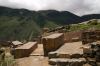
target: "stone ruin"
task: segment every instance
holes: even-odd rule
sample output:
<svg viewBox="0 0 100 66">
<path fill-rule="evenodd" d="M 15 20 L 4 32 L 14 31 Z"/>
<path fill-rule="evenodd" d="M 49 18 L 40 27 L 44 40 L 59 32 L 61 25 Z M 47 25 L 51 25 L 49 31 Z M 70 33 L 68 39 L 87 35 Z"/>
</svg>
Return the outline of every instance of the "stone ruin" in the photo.
<svg viewBox="0 0 100 66">
<path fill-rule="evenodd" d="M 82 50 L 82 53 L 78 52 L 74 52 L 71 54 L 72 53 L 68 53 L 69 49 L 67 52 L 66 50 L 67 53 L 63 52 L 59 52 L 52 50 L 48 52 L 48 55 L 49 61 L 48 61 L 50 65 L 56 66 L 54 65 L 59 66 L 100 66 L 100 40 L 99 42 L 100 38 L 100 30 L 96 30 L 94 31 L 86 31 L 82 33 L 82 44 L 79 48 L 79 51 Z M 48 47 L 56 45 L 55 44 L 56 43 L 52 43 L 51 40 L 47 35 L 48 38 L 45 38 L 45 41 L 43 43 L 44 45 L 49 44 L 45 42 L 49 40 L 51 41 L 48 42 L 52 44 L 47 45 Z M 58 43 L 61 41 L 57 41 Z M 47 52 L 46 50 L 45 48 L 45 52 Z M 50 47 L 49 51 L 51 49 Z M 56 44 L 57 47 L 57 42 Z M 65 43 L 64 45 L 66 45 Z M 55 45 L 52 45 L 53 44 Z"/>
<path fill-rule="evenodd" d="M 100 30 L 96 30 L 92 31 L 86 31 L 82 33 L 82 43 L 85 44 L 93 42 L 100 40 Z"/>
<path fill-rule="evenodd" d="M 11 50 L 11 54 L 14 55 L 14 58 L 20 58 L 25 57 L 29 57 L 32 52 L 38 47 L 37 42 L 29 42 L 19 47 L 15 48 Z"/>
<path fill-rule="evenodd" d="M 97 42 L 92 42 L 88 44 L 86 44 L 86 47 L 83 47 L 84 56 L 87 60 L 88 63 L 94 66 L 100 66 L 100 41 L 95 41 Z"/>
<path fill-rule="evenodd" d="M 47 56 L 48 56 L 48 53 L 52 51 L 54 51 L 60 47 L 64 44 L 64 34 L 62 33 L 55 33 L 57 34 L 53 34 L 43 38 L 42 42 L 43 42 L 44 55 Z"/>
<path fill-rule="evenodd" d="M 71 25 L 65 25 L 65 26 L 54 28 L 55 29 L 45 28 L 43 30 L 43 34 L 49 33 L 53 33 L 51 32 L 55 33 L 55 32 L 59 33 L 63 33 L 67 31 L 68 28 L 69 30 L 70 26 Z"/>
</svg>

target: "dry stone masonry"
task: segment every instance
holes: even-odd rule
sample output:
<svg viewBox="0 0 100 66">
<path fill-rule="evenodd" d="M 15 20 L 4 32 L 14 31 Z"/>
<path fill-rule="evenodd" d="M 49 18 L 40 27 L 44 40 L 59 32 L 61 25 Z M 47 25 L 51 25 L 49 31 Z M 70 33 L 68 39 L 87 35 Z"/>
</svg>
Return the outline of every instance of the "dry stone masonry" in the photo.
<svg viewBox="0 0 100 66">
<path fill-rule="evenodd" d="M 100 40 L 100 30 L 96 30 L 92 31 L 86 31 L 82 33 L 82 43 L 85 44 L 93 42 Z"/>
</svg>

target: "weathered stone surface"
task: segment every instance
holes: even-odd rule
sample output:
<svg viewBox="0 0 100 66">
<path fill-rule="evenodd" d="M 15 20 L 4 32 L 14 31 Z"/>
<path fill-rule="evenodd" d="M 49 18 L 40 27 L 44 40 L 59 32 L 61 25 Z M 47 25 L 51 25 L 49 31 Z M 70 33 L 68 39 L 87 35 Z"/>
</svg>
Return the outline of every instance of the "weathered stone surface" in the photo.
<svg viewBox="0 0 100 66">
<path fill-rule="evenodd" d="M 87 59 L 86 57 L 87 61 L 91 63 L 92 62 L 96 62 L 96 59 L 95 58 L 91 58 L 87 57 Z"/>
<path fill-rule="evenodd" d="M 57 66 L 59 65 L 60 66 L 60 63 L 62 65 L 63 63 L 63 66 L 67 64 L 68 64 L 69 59 L 65 58 L 52 58 L 54 59 L 49 59 L 49 63 L 52 65 L 56 65 L 57 63 Z"/>
<path fill-rule="evenodd" d="M 86 62 L 85 58 L 82 58 L 78 59 L 70 59 L 69 64 L 70 62 L 69 66 L 72 66 L 70 65 L 75 66 L 81 66 L 86 63 Z"/>
<path fill-rule="evenodd" d="M 72 54 L 71 58 L 82 58 L 83 56 L 83 54 Z"/>
<path fill-rule="evenodd" d="M 58 52 L 49 52 L 48 56 L 50 60 L 50 58 L 58 58 L 57 53 Z"/>
<path fill-rule="evenodd" d="M 0 45 L 6 47 L 10 47 L 10 46 L 12 43 L 8 41 L 0 41 Z"/>
<path fill-rule="evenodd" d="M 12 54 L 14 55 L 14 59 L 15 58 L 28 57 L 37 47 L 37 43 L 35 42 L 29 42 L 19 47 L 14 49 L 13 51 L 12 49 Z"/>
<path fill-rule="evenodd" d="M 57 34 L 53 34 L 43 38 L 42 42 L 43 40 L 43 43 L 44 55 L 47 56 L 49 52 L 54 51 L 56 50 L 64 44 L 64 34 L 62 33 L 55 33 Z"/>
<path fill-rule="evenodd" d="M 83 50 L 84 53 L 88 53 L 92 54 L 92 49 L 90 48 L 84 47 Z"/>
<path fill-rule="evenodd" d="M 55 64 L 53 65 L 57 64 L 57 66 L 68 66 L 66 65 L 73 66 L 81 66 L 86 63 L 86 62 L 85 58 L 74 59 L 62 58 L 52 58 L 54 59 L 49 59 L 49 63 L 51 64 Z"/>
<path fill-rule="evenodd" d="M 79 41 L 79 37 L 74 37 L 76 38 L 72 38 L 72 42 L 76 42 Z"/>
<path fill-rule="evenodd" d="M 56 65 L 57 59 L 49 59 L 49 64 L 54 65 Z"/>
<path fill-rule="evenodd" d="M 89 64 L 85 64 L 82 66 L 92 66 Z"/>
<path fill-rule="evenodd" d="M 62 62 L 58 61 L 56 64 L 58 65 L 56 66 L 65 66 L 69 65 L 68 62 Z"/>
<path fill-rule="evenodd" d="M 57 50 L 53 52 L 49 52 L 49 55 L 48 53 L 49 58 L 81 58 L 83 55 L 83 49 L 79 48 L 82 47 L 82 43 L 81 42 L 77 43 L 79 42 L 74 42 L 72 43 L 67 43 L 62 46 Z"/>
<path fill-rule="evenodd" d="M 85 44 L 89 43 L 100 40 L 100 30 L 94 30 L 96 31 L 92 31 L 84 32 L 82 34 L 82 43 Z"/>
<path fill-rule="evenodd" d="M 71 58 L 71 55 L 63 52 L 59 52 L 58 55 L 59 58 Z"/>
<path fill-rule="evenodd" d="M 65 55 L 70 54 L 68 55 L 77 54 L 81 54 L 79 55 L 83 54 L 83 49 L 81 49 L 79 48 L 83 45 L 82 44 L 81 42 L 75 42 L 71 43 L 66 43 L 57 50 L 55 51 L 58 52 L 60 53 L 58 54 Z"/>
<path fill-rule="evenodd" d="M 100 66 L 100 62 L 95 63 L 98 65 L 96 66 Z"/>
</svg>

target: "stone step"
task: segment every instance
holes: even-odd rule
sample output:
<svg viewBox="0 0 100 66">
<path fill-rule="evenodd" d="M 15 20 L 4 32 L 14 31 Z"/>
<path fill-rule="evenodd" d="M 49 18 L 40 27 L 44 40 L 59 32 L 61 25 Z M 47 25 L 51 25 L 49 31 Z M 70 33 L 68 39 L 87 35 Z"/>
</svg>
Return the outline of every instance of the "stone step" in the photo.
<svg viewBox="0 0 100 66">
<path fill-rule="evenodd" d="M 49 52 L 48 57 L 50 58 L 48 59 L 53 58 L 82 58 L 83 56 L 83 54 L 77 54 L 79 53 L 74 54 L 70 54 L 63 52 Z"/>
<path fill-rule="evenodd" d="M 30 54 L 30 56 L 45 56 L 42 54 Z"/>
<path fill-rule="evenodd" d="M 49 57 L 50 58 L 81 58 L 83 55 L 83 49 L 79 48 L 82 47 L 82 42 L 74 42 L 72 43 L 66 43 L 60 47 L 60 48 L 55 51 L 51 52 L 50 51 L 48 55 Z"/>
<path fill-rule="evenodd" d="M 85 58 L 74 59 L 64 58 L 52 58 L 54 59 L 49 59 L 49 64 L 54 65 L 61 66 L 63 66 L 70 65 L 68 66 L 72 65 L 77 66 L 81 66 L 86 63 L 86 62 Z"/>
</svg>

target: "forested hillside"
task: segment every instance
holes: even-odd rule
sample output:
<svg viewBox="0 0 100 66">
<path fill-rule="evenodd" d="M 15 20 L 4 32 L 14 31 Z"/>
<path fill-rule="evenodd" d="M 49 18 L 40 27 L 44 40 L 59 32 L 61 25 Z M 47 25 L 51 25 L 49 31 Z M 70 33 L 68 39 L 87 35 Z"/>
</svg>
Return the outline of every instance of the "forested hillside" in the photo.
<svg viewBox="0 0 100 66">
<path fill-rule="evenodd" d="M 67 11 L 63 11 L 61 12 L 54 10 L 38 11 L 30 11 L 26 9 L 13 9 L 5 7 L 0 6 L 0 40 L 20 40 L 20 41 L 25 39 L 28 40 L 31 35 L 33 39 L 34 38 L 41 34 L 44 27 L 53 28 L 58 27 L 63 25 L 74 24 L 80 23 L 80 22 L 95 18 L 98 18 L 98 20 L 100 16 L 99 14 L 95 15 L 86 15 L 81 17 Z"/>
</svg>

